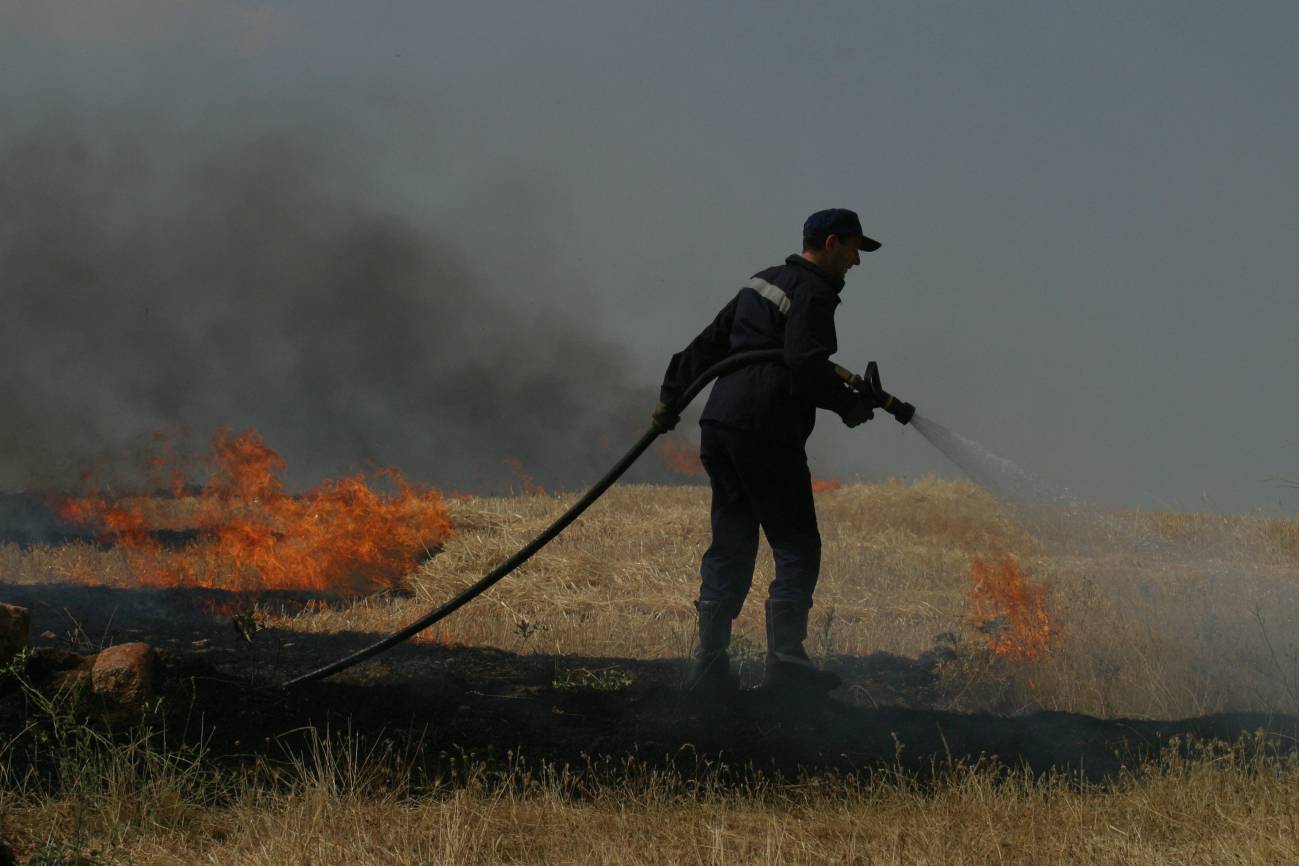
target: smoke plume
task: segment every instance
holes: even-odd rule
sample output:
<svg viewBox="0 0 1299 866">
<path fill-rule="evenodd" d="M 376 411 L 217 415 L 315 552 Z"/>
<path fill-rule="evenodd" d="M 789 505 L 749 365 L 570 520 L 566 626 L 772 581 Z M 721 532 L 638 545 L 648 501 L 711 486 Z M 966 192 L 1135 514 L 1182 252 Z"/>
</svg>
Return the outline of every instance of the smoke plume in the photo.
<svg viewBox="0 0 1299 866">
<path fill-rule="evenodd" d="M 68 486 L 88 467 L 113 476 L 163 430 L 188 451 L 199 452 L 215 427 L 256 428 L 287 458 L 292 481 L 299 484 L 369 465 L 394 465 L 416 480 L 448 487 L 498 489 L 513 477 L 503 460 L 514 458 L 543 484 L 574 487 L 589 479 L 639 431 L 653 391 L 630 386 L 624 353 L 591 329 L 577 305 L 551 303 L 554 276 L 539 272 L 527 286 L 504 286 L 482 275 L 511 254 L 511 236 L 555 231 L 494 199 L 466 217 L 474 244 L 455 243 L 385 201 L 363 160 L 325 132 L 275 129 L 212 136 L 173 129 L 138 116 L 94 125 L 68 119 L 26 125 L 0 120 L 0 269 L 4 314 L 0 319 L 0 489 Z M 425 172 L 452 172 L 455 166 L 428 165 Z"/>
</svg>

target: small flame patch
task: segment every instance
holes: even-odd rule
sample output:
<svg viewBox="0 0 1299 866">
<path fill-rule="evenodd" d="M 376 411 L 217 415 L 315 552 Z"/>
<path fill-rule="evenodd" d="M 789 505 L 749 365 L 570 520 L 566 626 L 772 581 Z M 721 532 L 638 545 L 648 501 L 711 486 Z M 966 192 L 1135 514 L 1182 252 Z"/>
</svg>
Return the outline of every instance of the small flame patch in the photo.
<svg viewBox="0 0 1299 866">
<path fill-rule="evenodd" d="M 971 561 L 970 584 L 967 595 L 971 611 L 971 619 L 976 629 L 986 635 L 990 651 L 999 657 L 1021 661 L 1040 659 L 1048 654 L 1060 635 L 1059 627 L 1049 613 L 1045 588 L 1034 584 L 1025 576 L 1016 557 L 1009 555 L 998 562 L 976 558 Z"/>
<path fill-rule="evenodd" d="M 692 447 L 677 440 L 665 437 L 660 439 L 656 446 L 657 453 L 665 467 L 672 473 L 689 477 L 701 477 L 705 475 L 705 469 L 699 457 L 697 446 Z"/>
<path fill-rule="evenodd" d="M 655 447 L 662 464 L 671 472 L 678 475 L 694 478 L 702 478 L 707 474 L 699 455 L 697 445 L 692 446 L 670 438 L 661 438 Z M 811 480 L 812 492 L 817 493 L 839 489 L 841 485 L 837 479 L 815 479 Z"/>
</svg>

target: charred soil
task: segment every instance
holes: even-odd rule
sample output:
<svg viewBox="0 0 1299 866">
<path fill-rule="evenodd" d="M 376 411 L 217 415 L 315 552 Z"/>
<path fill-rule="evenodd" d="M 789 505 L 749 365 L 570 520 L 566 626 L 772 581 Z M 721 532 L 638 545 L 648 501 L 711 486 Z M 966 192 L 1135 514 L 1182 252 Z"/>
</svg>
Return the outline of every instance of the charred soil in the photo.
<svg viewBox="0 0 1299 866">
<path fill-rule="evenodd" d="M 1213 740 L 1233 741 L 1263 732 L 1255 741 L 1267 748 L 1289 749 L 1299 736 L 1299 718 L 1255 713 L 1223 713 L 1174 721 L 1102 719 L 1074 713 L 1038 712 L 1006 716 L 941 711 L 940 656 L 928 652 L 915 659 L 885 653 L 825 660 L 845 678 L 845 688 L 828 700 L 782 700 L 752 686 L 724 703 L 690 699 L 681 691 L 684 661 L 514 653 L 488 648 L 421 643 L 400 646 L 377 661 L 326 681 L 286 691 L 278 683 L 373 640 L 372 633 L 319 634 L 241 627 L 237 616 L 210 613 L 210 598 L 180 592 L 48 586 L 11 588 L 12 601 L 32 606 L 34 645 L 26 670 L 30 686 L 47 694 L 74 687 L 96 645 L 144 640 L 161 650 L 151 723 L 174 737 L 202 741 L 209 755 L 228 763 L 298 754 L 319 731 L 346 732 L 360 742 L 403 742 L 427 779 L 447 779 L 459 766 L 527 760 L 575 769 L 616 768 L 628 760 L 685 773 L 714 772 L 784 778 L 812 772 L 849 773 L 898 766 L 923 775 L 957 764 L 993 759 L 1008 766 L 1067 771 L 1089 780 L 1106 779 L 1177 743 Z M 0 699 L 0 734 L 15 737 L 31 720 L 30 696 L 9 685 Z M 86 699 L 77 710 L 87 718 L 101 717 L 102 708 Z"/>
</svg>

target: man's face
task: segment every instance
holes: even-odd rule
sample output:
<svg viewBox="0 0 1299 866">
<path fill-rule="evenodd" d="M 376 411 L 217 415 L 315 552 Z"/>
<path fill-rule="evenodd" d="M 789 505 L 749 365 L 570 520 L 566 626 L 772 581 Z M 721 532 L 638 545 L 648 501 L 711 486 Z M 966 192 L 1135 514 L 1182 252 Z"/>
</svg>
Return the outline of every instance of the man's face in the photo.
<svg viewBox="0 0 1299 866">
<path fill-rule="evenodd" d="M 826 270 L 840 278 L 844 277 L 850 268 L 860 264 L 859 252 L 861 243 L 861 236 L 857 235 L 847 236 L 837 236 L 831 235 L 826 242 Z"/>
</svg>

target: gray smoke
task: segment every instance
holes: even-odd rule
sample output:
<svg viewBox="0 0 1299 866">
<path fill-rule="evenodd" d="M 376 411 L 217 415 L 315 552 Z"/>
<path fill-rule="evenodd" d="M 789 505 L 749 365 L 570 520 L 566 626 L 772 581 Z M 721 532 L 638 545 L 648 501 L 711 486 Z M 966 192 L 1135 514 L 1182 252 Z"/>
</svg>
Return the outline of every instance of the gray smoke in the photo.
<svg viewBox="0 0 1299 866">
<path fill-rule="evenodd" d="M 120 117 L 93 125 L 69 119 L 22 124 L 0 118 L 0 288 L 0 489 L 69 486 L 88 467 L 110 478 L 137 464 L 156 430 L 173 435 L 186 452 L 201 451 L 215 427 L 256 428 L 284 455 L 297 485 L 371 465 L 395 465 L 416 480 L 446 487 L 494 490 L 515 483 L 503 459 L 514 458 L 542 484 L 577 487 L 593 477 L 641 431 L 654 391 L 631 386 L 624 352 L 588 328 L 578 307 L 549 303 L 556 277 L 540 272 L 525 287 L 505 287 L 483 277 L 481 264 L 508 258 L 514 232 L 536 239 L 556 230 L 489 195 L 480 212 L 457 215 L 474 223 L 474 246 L 451 241 L 384 201 L 379 182 L 364 170 L 365 157 L 319 129 L 274 129 L 217 135 L 171 129 L 142 117 Z M 426 165 L 424 173 L 452 172 L 455 166 Z"/>
</svg>

